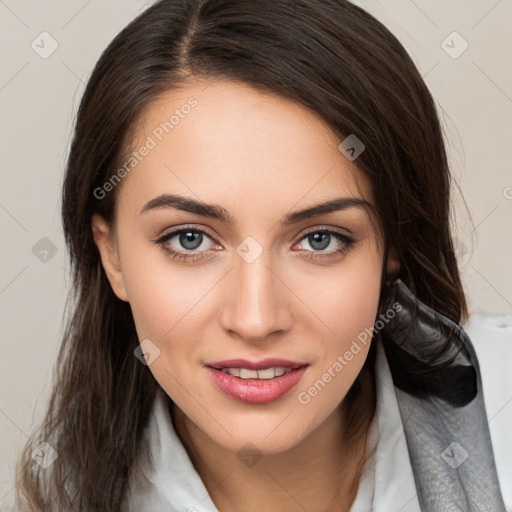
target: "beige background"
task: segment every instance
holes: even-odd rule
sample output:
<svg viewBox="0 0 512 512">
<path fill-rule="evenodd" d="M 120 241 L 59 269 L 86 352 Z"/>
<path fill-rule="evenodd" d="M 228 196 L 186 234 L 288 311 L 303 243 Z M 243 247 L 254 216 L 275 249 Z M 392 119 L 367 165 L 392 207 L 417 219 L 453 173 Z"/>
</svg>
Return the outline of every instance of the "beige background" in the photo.
<svg viewBox="0 0 512 512">
<path fill-rule="evenodd" d="M 2 236 L 0 255 L 0 299 L 2 352 L 0 367 L 0 510 L 12 501 L 14 459 L 40 415 L 49 389 L 52 370 L 60 338 L 62 317 L 69 277 L 60 221 L 60 191 L 75 111 L 89 73 L 101 52 L 123 26 L 151 2 L 131 0 L 47 1 L 0 0 L 0 29 L 2 34 L 0 79 L 1 143 L 0 225 Z M 445 128 L 454 177 L 460 192 L 455 190 L 458 249 L 465 285 L 473 312 L 512 314 L 512 176 L 511 165 L 512 127 L 512 33 L 509 29 L 512 21 L 512 0 L 391 0 L 387 1 L 361 0 L 356 2 L 373 14 L 395 33 L 412 56 L 436 99 Z M 34 40 L 39 52 L 51 50 L 52 37 L 59 47 L 45 60 L 30 46 Z M 469 209 L 469 214 L 463 205 L 461 192 Z M 45 38 L 44 50 L 40 38 Z"/>
</svg>

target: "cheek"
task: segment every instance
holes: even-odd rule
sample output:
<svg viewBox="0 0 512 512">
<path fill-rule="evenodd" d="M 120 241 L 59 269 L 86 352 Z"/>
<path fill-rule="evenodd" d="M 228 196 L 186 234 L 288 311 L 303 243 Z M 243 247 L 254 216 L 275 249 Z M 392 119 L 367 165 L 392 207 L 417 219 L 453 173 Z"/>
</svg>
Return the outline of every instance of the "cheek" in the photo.
<svg viewBox="0 0 512 512">
<path fill-rule="evenodd" d="M 161 249 L 147 246 L 147 242 L 132 242 L 126 235 L 120 248 L 123 277 L 137 330 L 140 339 L 149 338 L 159 343 L 172 336 L 175 331 L 182 331 L 195 315 L 197 306 L 219 278 L 206 268 L 187 268 L 185 264 L 179 264 L 170 260 Z"/>
<path fill-rule="evenodd" d="M 319 275 L 315 285 L 314 275 L 309 281 L 309 287 L 315 287 L 316 293 L 311 293 L 311 308 L 319 312 L 319 316 L 328 327 L 331 334 L 333 342 L 331 346 L 341 350 L 362 332 L 374 326 L 380 295 L 380 289 L 382 266 L 382 258 L 372 245 L 368 244 L 359 250 L 357 255 L 352 258 L 346 260 L 346 265 L 342 264 L 336 269 L 330 272 L 328 277 Z"/>
<path fill-rule="evenodd" d="M 139 340 L 149 339 L 159 350 L 158 355 L 150 365 L 149 369 L 157 381 L 178 404 L 186 404 L 189 396 L 184 387 L 190 371 L 200 359 L 197 352 L 201 345 L 202 323 L 205 316 L 205 307 L 208 301 L 208 292 L 219 279 L 207 273 L 200 275 L 165 261 L 165 257 L 156 257 L 150 266 L 133 252 L 126 260 L 123 273 L 127 287 L 129 300 Z M 198 399 L 202 399 L 200 390 L 196 390 L 194 396 Z"/>
<path fill-rule="evenodd" d="M 222 282 L 223 271 L 215 265 L 189 266 L 173 262 L 158 250 L 143 248 L 143 244 L 132 244 L 128 241 L 121 247 L 123 276 L 140 341 L 146 338 L 154 340 L 159 345 L 165 344 L 166 350 L 176 350 L 185 345 L 189 350 L 194 346 L 193 339 L 196 334 L 192 326 L 204 324 L 209 311 L 207 305 L 211 300 L 215 301 L 215 286 Z M 284 269 L 285 279 L 292 283 L 298 295 L 303 298 L 309 310 L 316 314 L 317 319 L 328 329 L 322 328 L 322 336 L 331 332 L 333 340 L 327 345 L 340 351 L 364 330 L 374 325 L 380 291 L 381 263 L 380 255 L 370 243 L 366 242 L 355 255 L 347 258 L 346 262 L 334 267 L 308 267 L 307 272 L 302 269 L 294 275 L 288 275 L 292 267 Z M 305 329 L 315 329 L 309 322 Z M 172 348 L 167 342 L 173 338 Z M 301 324 L 301 317 L 296 321 Z"/>
<path fill-rule="evenodd" d="M 308 304 L 327 328 L 322 328 L 323 334 L 319 346 L 317 363 L 307 383 L 308 388 L 301 386 L 304 391 L 312 390 L 312 396 L 317 396 L 324 385 L 330 390 L 321 393 L 322 397 L 317 402 L 317 406 L 329 408 L 333 402 L 338 403 L 344 396 L 358 375 L 366 359 L 370 347 L 373 328 L 378 309 L 382 266 L 380 254 L 369 246 L 361 251 L 345 265 L 340 265 L 329 279 L 309 279 L 309 288 L 313 287 L 318 293 L 312 293 Z"/>
</svg>

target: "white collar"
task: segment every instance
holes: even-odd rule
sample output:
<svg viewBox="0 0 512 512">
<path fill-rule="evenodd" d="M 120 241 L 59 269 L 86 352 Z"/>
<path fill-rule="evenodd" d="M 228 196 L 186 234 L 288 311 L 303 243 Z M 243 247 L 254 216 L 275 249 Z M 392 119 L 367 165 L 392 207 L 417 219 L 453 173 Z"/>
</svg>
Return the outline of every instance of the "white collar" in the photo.
<svg viewBox="0 0 512 512">
<path fill-rule="evenodd" d="M 141 450 L 141 466 L 132 476 L 130 493 L 128 497 L 129 510 L 140 512 L 175 512 L 219 512 L 212 501 L 199 475 L 196 471 L 174 428 L 163 389 L 158 388 L 149 422 L 144 432 Z M 403 512 L 421 512 L 418 501 L 399 410 L 391 375 L 383 347 L 379 341 L 377 348 L 375 369 L 376 383 L 376 412 L 369 433 L 368 448 L 370 456 L 362 474 L 357 495 L 349 512 L 362 512 L 390 510 L 399 510 Z M 149 454 L 153 454 L 154 467 L 150 467 Z"/>
<path fill-rule="evenodd" d="M 380 338 L 377 339 L 375 370 L 376 400 L 375 416 L 370 428 L 367 449 L 369 456 L 361 477 L 357 495 L 349 512 L 389 511 L 412 512 L 421 512 L 417 494 L 395 391 L 389 366 Z"/>
<path fill-rule="evenodd" d="M 195 469 L 184 447 L 176 433 L 168 407 L 164 391 L 158 387 L 149 421 L 144 433 L 141 446 L 141 468 L 135 472 L 128 499 L 130 511 L 143 512 L 186 512 L 218 512 L 207 491 L 199 475 Z M 150 459 L 153 455 L 153 465 L 151 468 Z"/>
</svg>

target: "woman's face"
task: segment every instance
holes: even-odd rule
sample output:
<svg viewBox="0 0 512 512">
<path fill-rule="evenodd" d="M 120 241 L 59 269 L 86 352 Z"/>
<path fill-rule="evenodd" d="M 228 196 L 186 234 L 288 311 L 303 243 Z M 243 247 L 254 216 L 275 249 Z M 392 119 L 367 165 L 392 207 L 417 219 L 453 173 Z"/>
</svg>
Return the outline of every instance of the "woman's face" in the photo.
<svg viewBox="0 0 512 512">
<path fill-rule="evenodd" d="M 288 99 L 258 92 L 248 86 L 225 81 L 198 82 L 168 93 L 150 106 L 135 132 L 132 157 L 122 173 L 116 215 L 117 250 L 106 235 L 108 227 L 95 215 L 94 232 L 108 277 L 117 296 L 130 303 L 140 341 L 149 359 L 149 369 L 159 384 L 192 422 L 222 447 L 236 451 L 250 441 L 263 453 L 276 453 L 291 448 L 332 417 L 363 366 L 369 347 L 368 331 L 374 324 L 379 300 L 383 255 L 377 244 L 377 235 L 360 201 L 372 202 L 372 190 L 360 171 L 337 149 L 340 141 L 316 115 Z M 348 198 L 356 200 L 334 210 L 307 211 L 327 202 Z M 233 376 L 212 366 L 232 369 Z M 98 194 L 113 192 L 107 184 Z M 282 370 L 285 366 L 303 368 Z"/>
</svg>

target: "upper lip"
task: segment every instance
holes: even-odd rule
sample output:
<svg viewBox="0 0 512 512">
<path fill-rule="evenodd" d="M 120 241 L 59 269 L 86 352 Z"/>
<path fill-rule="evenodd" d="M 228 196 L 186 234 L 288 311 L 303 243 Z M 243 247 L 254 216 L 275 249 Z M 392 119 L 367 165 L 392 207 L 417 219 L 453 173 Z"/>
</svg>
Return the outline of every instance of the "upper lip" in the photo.
<svg viewBox="0 0 512 512">
<path fill-rule="evenodd" d="M 297 362 L 278 358 L 269 358 L 257 361 L 253 361 L 242 359 L 233 359 L 206 363 L 206 366 L 212 367 L 216 369 L 231 368 L 243 368 L 253 370 L 261 370 L 274 367 L 297 368 L 308 365 L 308 363 Z"/>
</svg>

